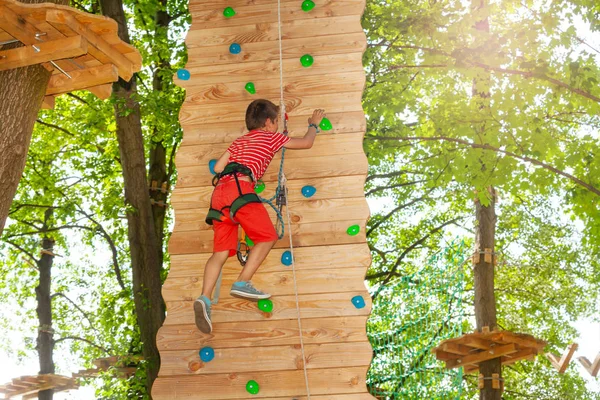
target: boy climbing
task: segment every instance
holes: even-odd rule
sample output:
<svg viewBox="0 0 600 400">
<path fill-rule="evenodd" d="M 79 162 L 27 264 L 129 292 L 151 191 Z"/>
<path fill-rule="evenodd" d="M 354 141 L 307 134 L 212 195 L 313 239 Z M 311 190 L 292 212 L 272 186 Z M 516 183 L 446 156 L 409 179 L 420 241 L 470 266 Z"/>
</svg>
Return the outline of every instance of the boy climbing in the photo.
<svg viewBox="0 0 600 400">
<path fill-rule="evenodd" d="M 211 302 L 210 298 L 222 268 L 229 257 L 236 254 L 238 239 L 238 224 L 242 226 L 247 235 L 255 244 L 242 271 L 230 291 L 231 295 L 250 300 L 268 299 L 270 295 L 253 287 L 251 279 L 274 245 L 278 237 L 266 209 L 254 191 L 257 181 L 262 177 L 274 156 L 283 147 L 290 149 L 310 149 L 314 143 L 320 122 L 324 116 L 324 110 L 316 109 L 308 120 L 309 126 L 306 134 L 301 138 L 291 138 L 278 132 L 279 107 L 267 100 L 260 99 L 254 101 L 248 106 L 245 119 L 248 133 L 234 141 L 216 163 L 214 169 L 216 175 L 213 181 L 214 189 L 206 222 L 213 225 L 214 235 L 214 244 L 213 253 L 205 265 L 202 294 L 194 303 L 195 321 L 199 330 L 205 333 L 212 333 L 211 312 Z"/>
</svg>

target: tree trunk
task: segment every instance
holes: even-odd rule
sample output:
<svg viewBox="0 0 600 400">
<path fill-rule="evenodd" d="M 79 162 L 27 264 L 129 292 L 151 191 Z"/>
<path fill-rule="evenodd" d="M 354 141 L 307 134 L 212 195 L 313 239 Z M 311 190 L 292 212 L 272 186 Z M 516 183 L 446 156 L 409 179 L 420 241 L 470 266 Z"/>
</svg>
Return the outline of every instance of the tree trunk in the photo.
<svg viewBox="0 0 600 400">
<path fill-rule="evenodd" d="M 148 189 L 144 141 L 141 127 L 140 108 L 139 104 L 135 99 L 136 92 L 135 77 L 129 83 L 120 79 L 113 87 L 113 94 L 116 98 L 115 109 L 118 139 L 124 180 L 128 225 L 128 235 L 131 255 L 134 298 L 137 318 L 143 344 L 143 356 L 148 363 L 146 386 L 149 394 L 160 367 L 159 353 L 156 344 L 156 335 L 165 318 L 165 307 L 161 292 L 162 244 L 156 235 L 152 209 Z M 129 44 L 129 38 L 122 0 L 101 0 L 101 7 L 104 15 L 114 19 L 119 24 L 119 37 Z"/>
<path fill-rule="evenodd" d="M 52 276 L 51 272 L 53 264 L 53 255 L 44 252 L 38 262 L 39 274 L 39 285 L 35 288 L 37 304 L 37 313 L 39 324 L 37 342 L 37 348 L 40 366 L 39 374 L 47 374 L 56 372 L 53 360 L 53 352 L 54 346 L 52 320 L 51 289 Z M 53 400 L 54 390 L 50 389 L 38 392 L 38 399 L 43 400 Z M 44 250 L 53 250 L 54 240 L 45 236 L 41 243 Z M 52 209 L 48 208 L 45 213 L 46 219 L 44 226 L 47 230 L 47 222 L 52 214 Z"/>
<path fill-rule="evenodd" d="M 32 136 L 33 127 L 43 100 L 51 73 L 39 64 L 0 72 L 0 174 L 3 184 L 3 188 L 0 192 L 0 235 L 3 230 L 11 203 L 15 194 L 26 163 L 27 154 Z M 69 0 L 46 0 L 52 3 L 67 4 Z M 0 50 L 5 50 L 9 48 L 20 47 L 20 45 L 7 45 L 0 46 Z M 22 0 L 23 3 L 39 3 L 44 2 L 39 0 Z"/>
<path fill-rule="evenodd" d="M 168 189 L 170 176 L 167 170 L 167 152 L 164 143 L 164 139 L 152 146 L 149 152 L 149 162 L 150 160 L 149 176 L 150 184 L 157 181 L 157 185 L 160 189 L 165 182 Z M 157 191 L 153 191 L 151 195 L 155 202 L 152 208 L 155 227 L 156 236 L 162 244 L 164 237 L 164 228 L 167 206 L 161 206 L 160 203 L 166 204 L 168 192 Z M 155 18 L 155 36 L 161 40 L 168 41 L 170 17 L 166 11 L 167 7 L 167 0 L 160 0 L 161 6 L 156 13 Z M 165 86 L 163 79 L 167 75 L 163 72 L 171 68 L 169 59 L 163 57 L 163 53 L 158 52 L 158 68 L 154 68 L 153 79 L 153 88 L 155 92 L 160 92 L 164 90 Z M 155 137 L 160 135 L 156 126 L 154 132 Z M 163 258 L 162 245 L 160 251 L 160 257 Z"/>
<path fill-rule="evenodd" d="M 490 202 L 488 206 L 483 206 L 480 201 L 476 201 L 476 208 L 475 251 L 480 253 L 479 262 L 474 265 L 474 300 L 476 323 L 478 330 L 486 326 L 491 330 L 497 327 L 497 313 L 494 285 L 494 256 L 496 217 L 495 208 L 496 198 L 494 188 L 488 187 Z M 484 378 L 484 386 L 480 391 L 480 400 L 502 400 L 502 390 L 493 389 L 491 377 L 497 373 L 500 379 L 502 370 L 500 357 L 479 364 L 479 370 Z M 479 102 L 481 111 L 489 110 L 490 87 L 490 75 L 479 77 L 473 80 L 473 97 Z M 488 0 L 471 0 L 472 11 L 484 10 L 484 18 L 476 22 L 475 26 L 476 30 L 489 33 L 489 20 L 487 15 L 488 7 Z M 480 137 L 485 138 L 485 124 L 475 127 Z M 487 249 L 492 250 L 491 262 L 486 262 L 486 256 L 482 253 Z M 487 168 L 484 162 L 481 167 L 484 172 Z"/>
</svg>

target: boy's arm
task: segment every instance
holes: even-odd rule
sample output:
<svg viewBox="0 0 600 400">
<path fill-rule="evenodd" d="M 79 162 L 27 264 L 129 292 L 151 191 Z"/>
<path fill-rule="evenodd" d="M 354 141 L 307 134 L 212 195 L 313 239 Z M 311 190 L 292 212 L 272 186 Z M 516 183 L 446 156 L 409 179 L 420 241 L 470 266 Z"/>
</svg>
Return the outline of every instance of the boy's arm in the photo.
<svg viewBox="0 0 600 400">
<path fill-rule="evenodd" d="M 217 161 L 213 169 L 215 173 L 221 173 L 224 169 L 227 164 L 230 157 L 230 154 L 227 150 Z"/>
<path fill-rule="evenodd" d="M 301 138 L 292 138 L 283 146 L 287 149 L 309 149 L 312 147 L 317 134 L 317 129 L 314 125 L 318 126 L 324 116 L 324 110 L 318 109 L 314 111 L 312 117 L 307 121 L 311 125 L 308 129 L 306 134 Z"/>
</svg>

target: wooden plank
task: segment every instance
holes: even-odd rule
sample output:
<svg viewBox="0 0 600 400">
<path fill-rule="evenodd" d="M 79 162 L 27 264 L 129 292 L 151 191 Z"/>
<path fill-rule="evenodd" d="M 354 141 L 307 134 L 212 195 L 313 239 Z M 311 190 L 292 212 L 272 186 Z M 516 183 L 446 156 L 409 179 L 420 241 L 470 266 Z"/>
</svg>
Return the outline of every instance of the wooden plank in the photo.
<svg viewBox="0 0 600 400">
<path fill-rule="evenodd" d="M 239 61 L 243 57 L 246 44 L 260 42 L 271 42 L 273 46 L 278 48 L 279 30 L 276 13 L 269 22 L 253 23 L 246 25 L 218 27 L 207 29 L 197 29 L 193 24 L 186 38 L 186 44 L 189 50 L 214 46 L 222 47 L 224 51 L 228 51 L 228 46 L 232 43 L 239 43 L 243 51 L 237 55 Z M 324 36 L 359 33 L 364 33 L 360 23 L 361 15 L 347 15 L 337 17 L 301 19 L 292 19 L 281 25 L 282 44 L 289 40 L 303 38 L 307 47 L 319 36 Z"/>
<path fill-rule="evenodd" d="M 88 88 L 86 89 L 98 97 L 99 99 L 104 100 L 108 99 L 112 94 L 112 84 L 108 83 L 110 84 L 106 84 Z"/>
<path fill-rule="evenodd" d="M 209 28 L 256 24 L 277 21 L 277 3 L 272 2 L 259 4 L 255 2 L 249 4 L 247 0 L 236 1 L 226 3 L 235 9 L 236 13 L 235 18 L 224 18 L 223 13 L 224 4 L 212 8 L 194 1 L 189 6 L 193 21 L 193 29 L 205 29 Z M 281 1 L 281 18 L 282 22 L 301 19 L 324 18 L 352 15 L 361 15 L 365 6 L 365 0 L 330 0 L 323 4 L 320 4 L 309 13 L 303 11 L 297 1 Z"/>
<path fill-rule="evenodd" d="M 355 197 L 364 191 L 364 180 L 357 176 L 342 176 L 313 179 L 288 180 L 287 185 L 289 196 L 289 201 L 300 200 L 305 199 L 301 192 L 302 188 L 308 185 L 313 186 L 316 190 L 315 194 L 309 200 L 342 199 Z M 173 192 L 171 199 L 171 203 L 178 213 L 183 210 L 197 208 L 202 208 L 209 204 L 214 188 L 213 186 L 203 186 L 205 187 L 179 188 Z M 270 198 L 274 195 L 277 184 L 273 182 L 265 184 L 265 189 L 260 195 L 264 198 Z"/>
<path fill-rule="evenodd" d="M 79 35 L 73 37 L 40 43 L 36 45 L 37 50 L 32 46 L 23 47 L 2 51 L 0 51 L 0 71 L 38 64 L 58 59 L 75 57 L 87 53 L 87 41 Z"/>
<path fill-rule="evenodd" d="M 366 392 L 365 393 L 355 394 L 338 394 L 318 396 L 311 395 L 309 399 L 316 400 L 375 400 L 377 399 L 370 394 Z M 288 397 L 282 397 L 270 398 L 267 400 L 308 400 L 308 397 L 299 396 Z M 254 400 L 257 398 L 248 398 L 247 400 Z"/>
<path fill-rule="evenodd" d="M 312 148 L 304 151 L 292 150 L 286 150 L 285 157 L 288 160 L 307 157 L 326 157 L 334 155 L 353 154 L 363 151 L 363 132 L 355 132 L 355 133 L 343 135 L 333 135 L 317 136 Z M 213 159 L 218 159 L 229 147 L 229 143 L 216 144 L 188 146 L 179 150 L 176 156 L 176 163 L 178 168 L 191 166 L 206 165 Z"/>
<path fill-rule="evenodd" d="M 299 295 L 299 305 L 303 324 L 310 318 L 331 318 L 357 316 L 368 316 L 371 308 L 371 301 L 369 293 L 365 290 L 355 292 Z M 216 324 L 225 322 L 262 321 L 268 320 L 273 321 L 290 319 L 297 320 L 296 301 L 295 296 L 277 296 L 272 299 L 274 308 L 272 313 L 264 313 L 258 309 L 256 303 L 226 296 L 213 307 L 212 322 Z M 168 311 L 164 326 L 173 325 L 194 325 L 193 301 L 178 301 L 176 302 L 167 302 Z M 358 309 L 352 304 L 351 298 L 358 295 L 363 296 L 366 305 L 363 309 Z"/>
<path fill-rule="evenodd" d="M 470 347 L 462 345 L 455 343 L 447 343 L 441 346 L 443 351 L 454 354 L 461 355 L 466 355 L 470 353 L 474 350 Z"/>
<path fill-rule="evenodd" d="M 240 63 L 240 56 L 244 62 L 255 62 L 279 59 L 279 41 L 262 41 L 241 44 L 242 52 L 238 54 L 231 54 L 228 47 L 222 45 L 218 46 L 191 48 L 188 53 L 189 59 L 186 68 L 192 68 L 206 66 Z M 300 57 L 308 52 L 314 57 L 335 54 L 343 54 L 359 50 L 365 51 L 367 43 L 364 31 L 342 34 L 338 35 L 318 36 L 310 39 L 311 43 L 307 45 L 307 38 L 288 39 L 283 41 L 281 50 L 283 59 L 290 59 L 299 60 Z M 259 91 L 262 97 L 267 97 L 265 93 Z M 275 83 L 279 83 L 278 79 Z"/>
<path fill-rule="evenodd" d="M 366 243 L 365 228 L 366 222 L 364 219 L 361 220 L 338 221 L 308 224 L 292 224 L 293 247 L 318 246 L 325 246 L 343 244 L 347 244 Z M 171 237 L 168 245 L 170 254 L 186 254 L 207 253 L 213 251 L 213 231 L 187 231 L 185 232 L 174 232 Z M 274 248 L 289 248 L 289 238 L 287 233 L 284 238 L 276 242 Z M 361 231 L 355 236 L 350 236 L 345 232 L 351 225 L 359 225 Z"/>
<path fill-rule="evenodd" d="M 259 79 L 270 80 L 279 79 L 279 59 L 274 60 L 241 62 L 233 64 L 201 66 L 188 65 L 187 68 L 191 75 L 190 80 L 183 81 L 174 76 L 175 84 L 185 88 L 189 85 L 197 84 L 197 82 L 210 83 L 253 81 Z M 286 77 L 315 75 L 319 76 L 331 73 L 332 69 L 340 73 L 364 71 L 362 64 L 362 52 L 353 52 L 345 54 L 322 55 L 315 58 L 315 63 L 309 68 L 303 67 L 297 58 L 283 60 L 283 68 Z"/>
<path fill-rule="evenodd" d="M 348 267 L 362 267 L 367 268 L 371 262 L 371 256 L 368 247 L 363 244 L 348 244 L 350 245 L 317 246 L 310 248 L 294 248 L 295 271 L 333 268 L 342 265 Z M 169 278 L 195 277 L 200 275 L 211 253 L 201 254 L 171 254 L 171 267 L 169 273 Z M 260 273 L 287 271 L 291 268 L 281 263 L 281 255 L 289 249 L 281 248 L 271 251 L 259 269 Z M 236 258 L 232 256 L 224 267 L 224 271 L 237 271 L 241 268 Z"/>
<path fill-rule="evenodd" d="M 247 399 L 246 384 L 249 380 L 256 380 L 260 386 L 259 398 L 264 399 L 272 397 L 301 396 L 306 393 L 304 374 L 302 370 L 288 371 L 253 373 L 223 374 L 168 377 L 158 378 L 154 384 L 152 392 L 154 400 L 176 400 L 180 399 L 195 400 Z M 364 393 L 366 389 L 365 377 L 368 370 L 368 366 L 358 367 L 308 370 L 308 379 L 310 387 L 311 395 L 315 395 Z"/>
<path fill-rule="evenodd" d="M 215 348 L 215 357 L 211 362 L 202 363 L 197 350 L 161 351 L 161 367 L 159 377 L 179 375 L 262 372 L 273 371 L 300 370 L 304 368 L 299 338 L 296 336 L 296 344 L 284 346 L 262 346 L 247 348 Z M 368 341 L 338 344 L 337 343 L 305 345 L 306 367 L 308 369 L 369 366 L 372 355 L 372 350 Z M 189 367 L 190 362 L 199 363 L 199 369 L 193 372 Z"/>
<path fill-rule="evenodd" d="M 368 171 L 368 162 L 365 154 L 361 151 L 360 153 L 337 155 L 325 158 L 323 157 L 313 157 L 307 156 L 303 158 L 293 159 L 285 162 L 284 171 L 286 175 L 287 179 L 294 180 L 323 178 L 337 176 L 362 176 L 361 182 L 364 182 L 364 178 Z M 184 167 L 178 168 L 178 175 L 177 188 L 186 188 L 202 186 L 206 186 L 210 184 L 213 176 L 210 172 L 207 164 L 202 166 Z M 262 179 L 265 182 L 276 182 L 278 177 L 279 167 L 278 157 L 276 157 L 271 164 Z"/>
<path fill-rule="evenodd" d="M 126 57 L 115 49 L 103 39 L 88 28 L 67 12 L 56 10 L 49 10 L 46 17 L 48 22 L 60 30 L 60 25 L 66 25 L 76 33 L 86 38 L 91 46 L 95 48 L 102 53 L 113 63 L 117 66 L 119 76 L 126 81 L 129 81 L 133 75 L 134 71 L 133 63 Z M 89 52 L 97 58 L 92 51 Z"/>
<path fill-rule="evenodd" d="M 53 75 L 50 79 L 46 93 L 48 95 L 53 95 L 60 94 L 75 90 L 80 90 L 117 81 L 118 79 L 118 72 L 116 67 L 110 63 L 96 67 L 90 68 L 83 70 L 70 71 L 71 78 L 68 77 L 62 74 Z"/>
<path fill-rule="evenodd" d="M 501 358 L 502 365 L 510 365 L 522 360 L 533 360 L 537 353 L 535 349 L 531 348 L 526 348 L 518 351 L 518 352 L 505 356 Z M 479 369 L 478 365 L 464 365 L 464 373 L 472 373 L 478 371 Z"/>
<path fill-rule="evenodd" d="M 287 224 L 287 213 L 289 212 L 291 222 L 297 224 L 309 224 L 338 221 L 361 218 L 367 219 L 370 214 L 369 207 L 364 197 L 343 199 L 288 201 L 287 212 L 284 208 L 284 220 Z M 201 208 L 182 210 L 176 212 L 175 224 L 174 231 L 178 232 L 193 231 L 212 230 L 212 226 L 205 223 L 206 215 L 210 204 L 206 204 Z M 272 220 L 275 224 L 277 217 L 275 211 L 269 206 L 265 206 Z"/>
<path fill-rule="evenodd" d="M 324 95 L 320 95 L 297 97 L 289 96 L 285 97 L 286 111 L 290 118 L 298 114 L 302 115 L 311 114 L 316 108 L 322 108 L 332 113 L 355 112 L 362 111 L 362 91 L 347 92 L 342 95 L 335 93 L 331 93 Z M 239 101 L 220 104 L 217 108 L 214 104 L 195 104 L 192 102 L 185 102 L 180 111 L 180 120 L 182 124 L 186 124 L 192 121 L 196 124 L 202 123 L 209 124 L 224 122 L 239 121 L 245 119 L 245 115 L 248 105 L 248 101 Z"/>
<path fill-rule="evenodd" d="M 490 349 L 493 345 L 493 341 L 485 339 L 483 339 L 475 335 L 468 335 L 470 336 L 466 336 L 462 342 L 466 345 L 480 349 L 485 350 Z"/>
<path fill-rule="evenodd" d="M 265 98 L 278 98 L 280 94 L 280 80 L 260 80 L 253 81 L 258 94 L 251 94 L 244 89 L 245 82 L 232 82 L 205 84 L 200 81 L 186 87 L 186 101 L 195 104 L 216 104 L 243 101 L 249 103 L 258 97 Z M 362 92 L 365 84 L 365 74 L 361 70 L 342 74 L 315 76 L 311 75 L 288 78 L 284 78 L 284 97 L 326 94 L 334 93 L 338 95 L 347 92 Z"/>
<path fill-rule="evenodd" d="M 446 361 L 446 368 L 449 369 L 455 368 L 466 365 L 473 364 L 478 364 L 484 361 L 500 357 L 508 354 L 515 353 L 520 349 L 514 344 L 506 344 L 508 345 L 498 346 L 493 349 L 465 356 L 461 358 L 454 360 L 450 360 Z"/>
<path fill-rule="evenodd" d="M 30 45 L 39 43 L 35 36 L 38 31 L 35 27 L 6 6 L 0 4 L 0 27 L 12 36 L 26 45 Z"/>
<path fill-rule="evenodd" d="M 365 289 L 364 278 L 367 268 L 359 267 L 346 267 L 321 270 L 312 270 L 296 271 L 296 282 L 298 293 L 307 294 L 328 293 L 334 288 L 336 292 L 353 292 Z M 162 287 L 162 293 L 165 301 L 194 301 L 202 292 L 202 278 L 198 277 L 174 278 L 168 279 Z M 293 274 L 290 267 L 290 271 L 274 272 L 266 274 L 259 272 L 253 278 L 253 284 L 274 296 L 294 295 L 294 281 Z M 223 275 L 221 298 L 229 297 L 229 290 L 238 277 L 240 270 L 233 273 L 225 271 Z"/>
<path fill-rule="evenodd" d="M 43 100 L 41 108 L 44 109 L 53 109 L 55 106 L 55 96 L 45 96 Z"/>
<path fill-rule="evenodd" d="M 578 360 L 580 363 L 588 372 L 592 377 L 597 377 L 597 376 L 600 371 L 600 354 L 599 352 L 593 363 L 589 361 L 586 357 L 578 357 Z"/>
<path fill-rule="evenodd" d="M 566 352 L 562 356 L 560 359 L 555 355 L 551 353 L 546 354 L 546 356 L 550 361 L 559 374 L 564 374 L 567 368 L 574 353 L 578 349 L 578 344 L 574 343 L 569 345 Z"/>
<path fill-rule="evenodd" d="M 247 132 L 245 122 L 241 121 L 224 122 L 216 125 L 208 126 L 191 121 L 185 124 L 182 124 L 184 131 L 182 146 L 216 143 L 230 143 Z M 362 110 L 357 112 L 337 113 L 327 111 L 327 116 L 333 124 L 333 130 L 319 133 L 319 136 L 344 134 L 358 132 L 365 132 L 366 128 L 366 119 Z M 312 114 L 312 110 L 308 113 L 303 115 L 299 113 L 289 119 L 288 123 L 289 135 L 292 137 L 301 137 L 306 133 L 307 125 L 307 118 Z"/>
<path fill-rule="evenodd" d="M 160 351 L 173 350 L 197 350 L 209 345 L 214 348 L 235 348 L 244 347 L 293 345 L 298 343 L 299 339 L 298 321 L 294 319 L 284 320 L 274 320 L 270 319 L 261 321 L 213 323 L 213 335 L 202 334 L 195 325 L 164 325 L 157 334 L 157 345 Z M 366 324 L 367 316 L 352 316 L 348 317 L 302 319 L 303 338 L 304 344 L 344 343 L 368 341 L 366 334 Z"/>
</svg>

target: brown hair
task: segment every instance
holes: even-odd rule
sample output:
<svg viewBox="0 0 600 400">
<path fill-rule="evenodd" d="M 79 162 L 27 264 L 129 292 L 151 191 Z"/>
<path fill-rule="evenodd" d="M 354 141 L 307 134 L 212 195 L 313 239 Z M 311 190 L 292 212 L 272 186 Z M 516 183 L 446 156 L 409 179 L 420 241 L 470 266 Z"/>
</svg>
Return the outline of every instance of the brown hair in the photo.
<svg viewBox="0 0 600 400">
<path fill-rule="evenodd" d="M 259 99 L 250 103 L 247 109 L 245 118 L 247 129 L 250 130 L 256 129 L 264 127 L 267 119 L 271 119 L 273 121 L 277 120 L 280 108 L 270 101 L 265 99 Z"/>
</svg>

